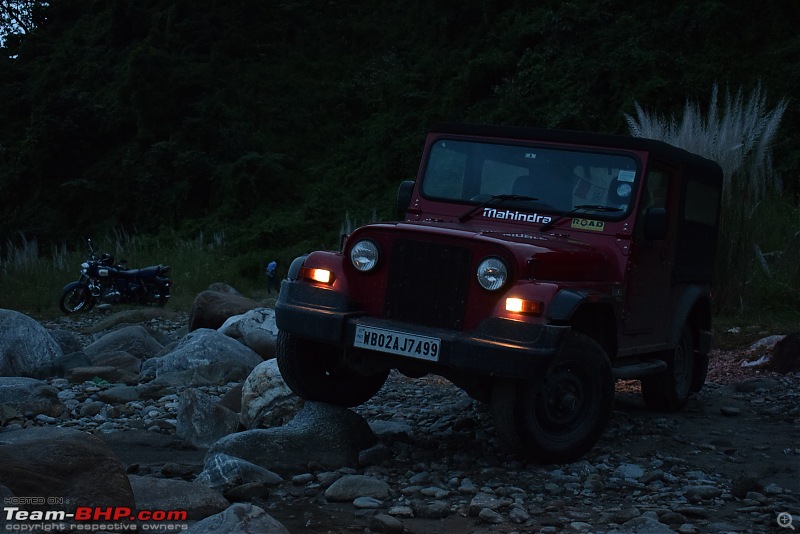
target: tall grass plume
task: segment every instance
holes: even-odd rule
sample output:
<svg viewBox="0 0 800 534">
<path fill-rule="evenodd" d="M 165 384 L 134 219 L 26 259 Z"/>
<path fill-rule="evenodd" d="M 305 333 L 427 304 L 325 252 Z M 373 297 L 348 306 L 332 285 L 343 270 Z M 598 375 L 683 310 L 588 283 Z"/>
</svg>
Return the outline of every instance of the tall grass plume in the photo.
<svg viewBox="0 0 800 534">
<path fill-rule="evenodd" d="M 746 294 L 753 294 L 755 259 L 754 253 L 755 229 L 751 219 L 759 205 L 768 195 L 779 193 L 782 186 L 780 178 L 773 170 L 770 148 L 788 103 L 784 98 L 775 107 L 770 108 L 760 86 L 756 87 L 748 97 L 741 88 L 733 96 L 728 92 L 720 103 L 718 87 L 714 85 L 706 113 L 698 103 L 687 101 L 680 121 L 673 116 L 668 119 L 648 112 L 637 102 L 635 116 L 625 115 L 631 135 L 660 140 L 715 161 L 721 166 L 724 176 L 722 208 L 716 266 L 715 303 L 718 311 L 744 310 Z"/>
</svg>

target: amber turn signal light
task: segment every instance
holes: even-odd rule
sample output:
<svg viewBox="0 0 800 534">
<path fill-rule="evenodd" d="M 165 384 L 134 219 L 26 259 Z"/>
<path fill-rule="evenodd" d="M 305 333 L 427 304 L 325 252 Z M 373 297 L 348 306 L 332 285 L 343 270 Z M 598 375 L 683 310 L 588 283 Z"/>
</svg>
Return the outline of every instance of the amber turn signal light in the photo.
<svg viewBox="0 0 800 534">
<path fill-rule="evenodd" d="M 507 298 L 505 307 L 508 312 L 532 315 L 538 315 L 542 313 L 543 309 L 543 302 L 539 301 L 528 300 L 517 298 Z"/>
<path fill-rule="evenodd" d="M 330 271 L 322 269 L 302 267 L 300 271 L 300 276 L 307 279 L 324 284 L 331 285 L 334 280 L 334 274 Z"/>
</svg>

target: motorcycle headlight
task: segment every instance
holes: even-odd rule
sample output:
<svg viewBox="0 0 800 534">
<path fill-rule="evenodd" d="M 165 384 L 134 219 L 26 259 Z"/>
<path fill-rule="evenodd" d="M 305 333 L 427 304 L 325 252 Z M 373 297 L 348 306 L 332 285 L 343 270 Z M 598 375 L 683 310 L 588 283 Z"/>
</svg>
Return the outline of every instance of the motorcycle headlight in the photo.
<svg viewBox="0 0 800 534">
<path fill-rule="evenodd" d="M 508 278 L 508 271 L 504 262 L 498 258 L 490 257 L 483 260 L 478 267 L 477 272 L 477 278 L 480 285 L 485 289 L 491 291 L 500 289 L 506 282 Z"/>
<path fill-rule="evenodd" d="M 373 269 L 377 264 L 379 256 L 377 244 L 369 240 L 361 240 L 354 245 L 350 253 L 350 258 L 354 267 L 360 271 L 367 272 Z"/>
</svg>

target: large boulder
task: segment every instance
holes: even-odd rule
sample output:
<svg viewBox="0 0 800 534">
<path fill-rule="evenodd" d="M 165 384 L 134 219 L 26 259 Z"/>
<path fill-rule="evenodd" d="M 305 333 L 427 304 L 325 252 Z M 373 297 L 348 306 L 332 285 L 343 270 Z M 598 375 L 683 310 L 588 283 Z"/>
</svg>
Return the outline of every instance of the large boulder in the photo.
<svg viewBox="0 0 800 534">
<path fill-rule="evenodd" d="M 10 376 L 43 377 L 51 373 L 57 359 L 63 356 L 63 351 L 58 343 L 43 326 L 28 316 L 12 310 L 0 309 L 0 376 Z"/>
<path fill-rule="evenodd" d="M 75 352 L 67 353 L 60 357 L 54 362 L 53 369 L 53 376 L 64 377 L 73 369 L 77 367 L 88 367 L 92 365 L 91 360 L 83 351 L 77 351 Z"/>
<path fill-rule="evenodd" d="M 244 380 L 254 368 L 263 361 L 254 351 L 213 329 L 200 329 L 186 335 L 169 354 L 143 361 L 140 376 L 141 381 L 155 380 L 176 385 L 219 385 L 234 381 Z"/>
<path fill-rule="evenodd" d="M 134 497 L 124 467 L 111 450 L 99 437 L 77 430 L 59 427 L 36 427 L 0 433 L 0 485 L 6 486 L 16 497 L 61 497 L 71 504 L 66 505 L 65 511 L 74 512 L 75 505 L 86 506 L 120 506 L 135 509 Z"/>
<path fill-rule="evenodd" d="M 145 323 L 152 321 L 156 321 L 160 323 L 176 321 L 180 320 L 180 314 L 174 311 L 168 310 L 161 308 L 137 308 L 120 311 L 112 314 L 103 319 L 84 328 L 82 332 L 86 334 L 96 334 L 100 332 L 117 328 L 121 326 Z"/>
<path fill-rule="evenodd" d="M 390 487 L 387 482 L 364 475 L 345 475 L 334 482 L 325 492 L 325 496 L 328 501 L 337 502 L 350 502 L 359 497 L 369 497 L 382 500 L 388 498 Z"/>
<path fill-rule="evenodd" d="M 84 349 L 83 351 L 93 362 L 104 354 L 123 351 L 139 359 L 146 359 L 156 355 L 163 349 L 163 345 L 156 341 L 148 331 L 142 325 L 129 325 L 104 335 Z"/>
<path fill-rule="evenodd" d="M 225 454 L 239 458 L 278 473 L 289 473 L 305 470 L 312 461 L 330 469 L 357 465 L 359 452 L 372 446 L 377 441 L 367 422 L 359 415 L 348 409 L 318 402 L 306 402 L 302 410 L 288 423 L 282 427 L 249 430 L 224 437 L 210 448 L 206 457 L 206 463 L 217 454 Z"/>
<path fill-rule="evenodd" d="M 176 434 L 194 446 L 206 448 L 222 437 L 236 431 L 239 424 L 238 415 L 231 410 L 221 405 L 209 395 L 198 389 L 186 388 L 179 396 L 176 418 Z"/>
<path fill-rule="evenodd" d="M 256 485 L 270 486 L 279 484 L 284 481 L 280 475 L 245 460 L 225 454 L 217 453 L 206 458 L 203 471 L 195 478 L 194 482 L 210 487 L 218 491 L 227 491 L 237 486 L 258 484 Z"/>
<path fill-rule="evenodd" d="M 271 359 L 260 364 L 249 374 L 242 387 L 240 421 L 244 427 L 251 429 L 282 426 L 292 419 L 303 406 L 303 400 L 292 392 L 282 378 L 275 359 Z"/>
<path fill-rule="evenodd" d="M 75 352 L 82 351 L 83 345 L 76 333 L 70 330 L 62 329 L 51 329 L 47 331 L 59 345 L 65 355 Z"/>
<path fill-rule="evenodd" d="M 34 417 L 40 414 L 51 417 L 58 417 L 66 410 L 65 406 L 58 396 L 58 389 L 41 380 L 25 377 L 0 377 L 0 425 L 10 420 L 17 418 L 21 419 Z"/>
<path fill-rule="evenodd" d="M 130 486 L 133 490 L 137 507 L 141 510 L 185 510 L 189 520 L 195 520 L 207 517 L 225 510 L 230 504 L 220 493 L 206 486 L 182 480 L 129 475 Z"/>
<path fill-rule="evenodd" d="M 220 513 L 202 520 L 191 526 L 186 532 L 190 534 L 249 534 L 254 533 L 277 534 L 289 534 L 288 530 L 278 521 L 271 516 L 263 509 L 252 504 L 236 503 Z"/>
<path fill-rule="evenodd" d="M 137 375 L 141 369 L 141 359 L 125 351 L 111 351 L 101 353 L 96 355 L 91 358 L 91 365 L 96 366 L 106 366 L 113 367 L 117 369 L 133 373 Z"/>
<path fill-rule="evenodd" d="M 222 333 L 237 340 L 250 348 L 266 360 L 275 357 L 278 329 L 275 320 L 275 311 L 270 308 L 258 308 L 239 315 L 229 317 L 218 330 Z"/>
<path fill-rule="evenodd" d="M 235 294 L 216 291 L 203 291 L 197 295 L 190 311 L 189 320 L 189 332 L 203 328 L 214 329 L 220 328 L 229 317 L 239 315 L 262 306 L 260 302 Z"/>
<path fill-rule="evenodd" d="M 217 282 L 210 284 L 207 288 L 207 290 L 238 295 L 242 295 L 239 291 L 230 285 L 223 282 Z"/>
</svg>

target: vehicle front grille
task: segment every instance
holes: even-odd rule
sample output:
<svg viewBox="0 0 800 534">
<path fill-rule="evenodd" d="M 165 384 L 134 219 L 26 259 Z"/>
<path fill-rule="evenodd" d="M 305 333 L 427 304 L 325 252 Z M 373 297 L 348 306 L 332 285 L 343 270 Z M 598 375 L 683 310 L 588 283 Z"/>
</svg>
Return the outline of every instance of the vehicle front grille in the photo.
<svg viewBox="0 0 800 534">
<path fill-rule="evenodd" d="M 463 325 L 468 289 L 471 259 L 469 250 L 463 247 L 399 239 L 393 242 L 385 311 L 385 315 L 393 319 L 434 327 L 453 329 L 461 329 Z"/>
</svg>

